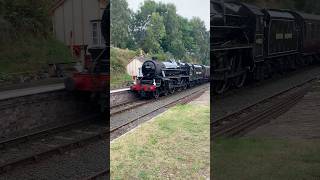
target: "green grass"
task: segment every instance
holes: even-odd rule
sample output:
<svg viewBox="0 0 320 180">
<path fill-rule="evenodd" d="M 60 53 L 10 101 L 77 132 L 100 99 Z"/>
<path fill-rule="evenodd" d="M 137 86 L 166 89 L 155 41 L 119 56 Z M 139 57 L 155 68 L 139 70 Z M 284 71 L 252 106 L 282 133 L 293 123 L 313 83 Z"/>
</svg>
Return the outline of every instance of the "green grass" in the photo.
<svg viewBox="0 0 320 180">
<path fill-rule="evenodd" d="M 251 180 L 267 180 L 271 179 L 276 180 L 299 180 L 320 179 L 320 140 L 296 140 L 274 139 L 242 138 L 237 138 L 233 139 L 217 139 L 213 147 L 213 154 L 211 162 L 213 166 L 213 175 L 215 180 L 235 180 L 240 179 Z"/>
<path fill-rule="evenodd" d="M 20 73 L 21 72 L 38 71 L 44 69 L 48 69 L 48 63 L 56 63 L 71 62 L 72 60 L 71 54 L 68 48 L 64 45 L 56 40 L 52 38 L 35 37 L 27 34 L 23 38 L 19 38 L 15 40 L 9 40 L 4 42 L 0 42 L 0 74 Z"/>
<path fill-rule="evenodd" d="M 210 119 L 209 106 L 181 105 L 171 109 L 153 120 L 145 123 L 133 131 L 115 140 L 111 145 L 111 179 L 205 179 L 209 177 L 210 169 Z"/>
<path fill-rule="evenodd" d="M 127 73 L 120 74 L 116 73 L 118 74 L 113 74 L 111 77 L 111 82 L 110 87 L 111 89 L 115 89 L 120 88 L 126 86 L 132 82 L 133 82 L 132 77 L 127 74 Z"/>
</svg>

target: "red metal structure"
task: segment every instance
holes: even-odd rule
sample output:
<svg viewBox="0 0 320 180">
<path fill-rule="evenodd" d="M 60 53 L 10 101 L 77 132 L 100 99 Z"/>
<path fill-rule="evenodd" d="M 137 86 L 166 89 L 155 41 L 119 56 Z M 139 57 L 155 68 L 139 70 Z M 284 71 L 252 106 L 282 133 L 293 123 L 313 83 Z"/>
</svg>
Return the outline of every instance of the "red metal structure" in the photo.
<svg viewBox="0 0 320 180">
<path fill-rule="evenodd" d="M 109 27 L 110 21 L 110 14 L 109 7 L 110 9 L 109 3 L 104 12 L 101 23 L 101 31 L 104 37 L 106 44 L 102 47 L 92 47 L 87 50 L 90 54 L 85 57 L 85 64 L 83 70 L 75 73 L 70 77 L 65 80 L 65 85 L 66 89 L 70 91 L 74 91 L 83 92 L 89 95 L 94 100 L 98 102 L 101 106 L 101 111 L 105 112 L 108 102 L 108 98 L 107 94 L 108 86 L 110 81 L 109 60 L 110 53 L 109 44 L 109 35 L 110 31 Z"/>
</svg>

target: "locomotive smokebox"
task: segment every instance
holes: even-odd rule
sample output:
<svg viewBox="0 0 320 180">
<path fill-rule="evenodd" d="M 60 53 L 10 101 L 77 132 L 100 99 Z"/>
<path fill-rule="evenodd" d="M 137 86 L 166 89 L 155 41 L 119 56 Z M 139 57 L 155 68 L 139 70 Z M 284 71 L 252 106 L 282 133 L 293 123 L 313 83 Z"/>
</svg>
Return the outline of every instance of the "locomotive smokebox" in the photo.
<svg viewBox="0 0 320 180">
<path fill-rule="evenodd" d="M 157 75 L 161 74 L 163 68 L 165 68 L 163 64 L 153 60 L 147 60 L 149 61 L 145 61 L 142 66 L 142 72 L 145 77 L 153 77 Z"/>
</svg>

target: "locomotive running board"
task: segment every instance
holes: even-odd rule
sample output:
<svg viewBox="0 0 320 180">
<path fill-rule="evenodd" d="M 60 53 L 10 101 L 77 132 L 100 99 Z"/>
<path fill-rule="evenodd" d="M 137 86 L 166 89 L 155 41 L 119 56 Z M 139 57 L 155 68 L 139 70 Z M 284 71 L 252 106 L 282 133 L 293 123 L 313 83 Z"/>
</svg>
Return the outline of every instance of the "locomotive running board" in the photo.
<svg viewBox="0 0 320 180">
<path fill-rule="evenodd" d="M 252 46 L 240 46 L 242 47 L 236 46 L 238 47 L 227 47 L 215 48 L 210 51 L 223 51 L 230 50 L 245 49 L 251 49 L 254 47 Z"/>
</svg>

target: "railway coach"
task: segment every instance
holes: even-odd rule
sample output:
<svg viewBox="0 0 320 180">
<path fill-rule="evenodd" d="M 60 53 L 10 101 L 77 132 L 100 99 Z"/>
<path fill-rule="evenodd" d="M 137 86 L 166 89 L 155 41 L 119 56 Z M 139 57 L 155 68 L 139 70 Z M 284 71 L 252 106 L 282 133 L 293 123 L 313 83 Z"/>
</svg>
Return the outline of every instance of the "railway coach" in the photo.
<svg viewBox="0 0 320 180">
<path fill-rule="evenodd" d="M 319 60 L 319 40 L 320 28 L 319 24 L 320 16 L 307 14 L 288 10 L 268 9 L 263 9 L 253 5 L 241 2 L 237 0 L 211 0 L 211 18 L 210 39 L 213 89 L 216 93 L 220 94 L 232 87 L 241 88 L 248 79 L 259 81 L 269 77 L 276 73 L 283 73 L 287 71 L 295 69 L 300 66 L 309 65 Z"/>
</svg>

